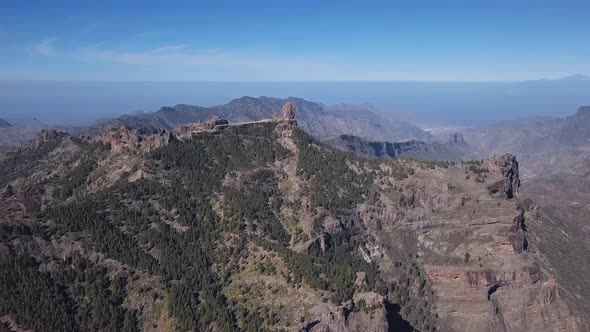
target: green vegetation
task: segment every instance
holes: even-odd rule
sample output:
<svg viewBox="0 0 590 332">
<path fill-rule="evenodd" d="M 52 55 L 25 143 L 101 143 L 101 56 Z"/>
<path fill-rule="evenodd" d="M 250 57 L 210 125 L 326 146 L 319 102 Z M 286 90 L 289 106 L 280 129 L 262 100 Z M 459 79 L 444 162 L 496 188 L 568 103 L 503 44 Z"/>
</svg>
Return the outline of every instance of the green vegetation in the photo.
<svg viewBox="0 0 590 332">
<path fill-rule="evenodd" d="M 96 161 L 92 160 L 83 160 L 79 165 L 75 167 L 59 181 L 60 187 L 54 192 L 54 196 L 59 199 L 64 199 L 69 197 L 73 195 L 74 190 L 83 184 L 86 180 L 88 176 L 97 166 Z"/>
<path fill-rule="evenodd" d="M 319 289 L 333 291 L 332 302 L 339 303 L 347 300 L 352 297 L 354 289 L 353 285 L 356 272 L 363 271 L 367 273 L 368 285 L 370 290 L 375 288 L 378 275 L 378 267 L 373 263 L 369 264 L 360 258 L 350 253 L 354 250 L 354 244 L 346 240 L 350 237 L 343 233 L 338 233 L 331 236 L 332 244 L 326 252 L 321 251 L 318 247 L 312 247 L 308 255 L 295 252 L 283 246 L 258 238 L 252 238 L 256 243 L 268 250 L 279 253 L 293 275 L 293 283 L 298 284 L 303 281 L 315 288 Z"/>
<path fill-rule="evenodd" d="M 356 272 L 366 271 L 368 289 L 380 292 L 380 279 L 376 263 L 367 263 L 355 254 L 363 244 L 361 233 L 354 225 L 358 218 L 350 212 L 358 203 L 377 200 L 378 194 L 372 187 L 374 169 L 368 163 L 331 149 L 317 148 L 314 139 L 296 130 L 296 140 L 302 153 L 297 170 L 306 179 L 312 203 L 326 214 L 337 217 L 351 225 L 344 230 L 325 234 L 330 243 L 323 251 L 316 242 L 306 253 L 298 253 L 287 247 L 291 236 L 283 226 L 281 212 L 288 210 L 294 220 L 300 202 L 284 202 L 276 174 L 270 166 L 290 153 L 276 142 L 273 124 L 229 129 L 221 133 L 198 135 L 187 141 L 174 141 L 151 152 L 144 163 L 156 177 L 129 182 L 124 178 L 97 192 L 77 195 L 108 150 L 108 145 L 74 140 L 82 149 L 73 168 L 61 177 L 49 180 L 50 185 L 56 185 L 53 198 L 46 207 L 37 209 L 39 222 L 31 225 L 0 225 L 0 239 L 4 242 L 18 236 L 34 235 L 46 241 L 69 238 L 82 245 L 85 253 L 95 253 L 123 264 L 121 274 L 104 269 L 100 260 L 90 260 L 70 252 L 65 259 L 57 259 L 49 252 L 34 259 L 22 256 L 0 260 L 0 284 L 3 290 L 10 288 L 9 296 L 0 299 L 0 314 L 9 313 L 22 327 L 42 331 L 74 331 L 81 330 L 136 331 L 140 328 L 137 315 L 129 306 L 129 282 L 145 275 L 157 276 L 158 288 L 166 294 L 166 308 L 174 318 L 177 331 L 260 331 L 283 322 L 275 308 L 260 304 L 251 306 L 235 298 L 227 299 L 223 291 L 240 270 L 239 261 L 249 240 L 263 247 L 285 263 L 279 269 L 271 261 L 254 266 L 257 272 L 284 278 L 292 285 L 307 284 L 315 288 L 332 292 L 332 301 L 338 304 L 353 297 Z M 17 157 L 28 162 L 29 172 L 35 165 L 32 155 Z M 21 176 L 7 171 L 2 175 L 8 178 Z M 17 159 L 0 163 L 3 170 Z M 41 193 L 44 187 L 32 187 L 26 189 Z M 319 232 L 323 217 L 317 215 Z M 44 155 L 55 147 L 43 147 Z"/>
<path fill-rule="evenodd" d="M 437 167 L 445 168 L 445 169 L 454 164 L 453 162 L 445 161 L 425 160 L 413 160 L 423 169 L 434 169 Z"/>
<path fill-rule="evenodd" d="M 310 136 L 301 130 L 296 130 L 295 135 L 300 153 L 298 165 L 298 173 L 309 181 L 307 191 L 315 205 L 337 212 L 350 209 L 364 200 L 372 183 L 372 176 L 367 172 L 362 172 L 358 174 L 349 166 L 349 162 L 360 160 L 349 153 L 342 152 L 332 148 L 318 146 L 318 142 Z"/>
<path fill-rule="evenodd" d="M 466 160 L 461 162 L 464 165 L 474 165 L 479 166 L 483 165 L 484 161 L 482 160 Z"/>
<path fill-rule="evenodd" d="M 410 258 L 408 261 L 395 263 L 401 272 L 401 275 L 398 282 L 394 282 L 389 285 L 388 289 L 392 300 L 400 305 L 402 314 L 411 325 L 420 329 L 420 331 L 436 331 L 436 314 L 432 311 L 433 297 L 434 293 L 427 277 L 424 272 L 415 261 Z"/>
<path fill-rule="evenodd" d="M 3 187 L 7 183 L 18 178 L 28 176 L 40 159 L 44 158 L 60 144 L 61 140 L 52 139 L 41 143 L 37 149 L 22 149 L 15 153 L 11 154 L 5 159 L 0 162 L 0 187 Z"/>
<path fill-rule="evenodd" d="M 233 227 L 239 229 L 243 224 L 247 224 L 248 228 L 270 236 L 271 239 L 284 243 L 289 243 L 290 237 L 282 225 L 279 219 L 280 211 L 282 200 L 276 179 L 273 172 L 267 169 L 255 171 L 246 182 L 237 187 L 224 187 L 223 191 L 224 199 L 226 206 L 225 212 L 230 216 L 228 217 L 239 224 Z"/>
<path fill-rule="evenodd" d="M 485 173 L 489 173 L 489 169 L 487 167 L 483 167 L 475 165 L 471 164 L 473 165 L 469 165 L 468 170 L 478 175 Z"/>
<path fill-rule="evenodd" d="M 118 331 L 133 332 L 138 331 L 136 319 L 132 311 L 125 309 L 122 305 L 125 295 L 126 280 L 122 277 L 109 278 L 105 268 L 97 267 L 90 262 L 77 256 L 64 262 L 65 266 L 56 270 L 51 274 L 39 271 L 39 265 L 34 259 L 22 256 L 17 256 L 7 259 L 0 260 L 0 287 L 3 291 L 3 295 L 0 299 L 0 312 L 10 314 L 18 323 L 38 331 Z"/>
</svg>

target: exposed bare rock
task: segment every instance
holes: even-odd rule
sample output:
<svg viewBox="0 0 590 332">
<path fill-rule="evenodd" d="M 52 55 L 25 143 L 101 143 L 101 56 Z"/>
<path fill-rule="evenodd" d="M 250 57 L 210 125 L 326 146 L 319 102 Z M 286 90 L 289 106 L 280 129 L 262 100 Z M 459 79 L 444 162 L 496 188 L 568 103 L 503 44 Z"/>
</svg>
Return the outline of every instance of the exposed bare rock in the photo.
<svg viewBox="0 0 590 332">
<path fill-rule="evenodd" d="M 284 120 L 293 120 L 295 117 L 296 106 L 291 100 L 284 105 L 282 109 L 283 117 Z"/>
<path fill-rule="evenodd" d="M 32 141 L 31 146 L 31 148 L 35 149 L 39 147 L 42 143 L 54 140 L 57 140 L 67 135 L 66 133 L 57 131 L 58 130 L 50 129 L 43 129 L 36 138 Z"/>
<path fill-rule="evenodd" d="M 501 156 L 479 164 L 426 168 L 413 167 L 416 173 L 406 180 L 394 182 L 388 179 L 377 179 L 384 187 L 380 199 L 383 205 L 362 209 L 361 217 L 382 251 L 382 258 L 371 256 L 371 261 L 377 262 L 386 276 L 389 271 L 400 289 L 401 316 L 419 330 L 433 331 L 432 326 L 442 331 L 585 331 L 585 326 L 570 299 L 558 283 L 550 281 L 554 275 L 545 257 L 537 251 L 538 245 L 534 242 L 535 251 L 531 249 L 533 239 L 543 241 L 526 223 L 536 224 L 538 209 L 532 200 L 516 201 L 518 208 L 515 214 L 515 204 L 490 194 L 489 185 L 507 179 L 504 193 L 513 187 L 519 187 L 518 166 L 513 156 Z M 465 181 L 468 172 L 488 169 L 488 177 L 482 181 Z M 416 308 L 422 308 L 423 313 L 432 312 L 437 318 L 426 326 L 416 312 Z M 410 300 L 413 296 L 422 296 L 424 303 Z M 431 288 L 435 298 L 430 299 L 425 296 Z M 379 227 L 371 227 L 375 220 L 379 221 Z M 393 259 L 401 262 L 389 265 Z M 368 261 L 369 257 L 365 250 L 363 254 Z M 393 202 L 405 202 L 398 206 Z M 434 301 L 434 307 L 427 306 Z"/>
<path fill-rule="evenodd" d="M 466 143 L 462 134 L 460 133 L 450 133 L 449 136 L 448 143 L 451 144 L 466 144 Z"/>
<path fill-rule="evenodd" d="M 14 195 L 14 191 L 12 186 L 10 185 L 8 185 L 5 189 L 1 196 L 2 198 L 6 198 L 11 197 Z"/>
<path fill-rule="evenodd" d="M 449 138 L 449 142 L 445 143 L 434 142 L 428 143 L 421 141 L 413 140 L 398 142 L 371 141 L 357 136 L 349 135 L 340 135 L 339 137 L 326 140 L 324 142 L 341 150 L 352 152 L 359 156 L 367 158 L 411 158 L 423 160 L 433 160 L 456 161 L 466 159 L 470 159 L 474 155 L 472 150 L 462 138 L 461 134 L 452 134 Z"/>
<path fill-rule="evenodd" d="M 135 131 L 129 129 L 125 127 L 121 127 L 120 129 L 106 133 L 102 135 L 97 138 L 98 140 L 110 145 L 113 151 L 119 151 L 125 149 L 136 149 L 139 145 L 141 141 L 141 136 Z"/>
<path fill-rule="evenodd" d="M 384 332 L 388 331 L 387 313 L 383 305 L 383 298 L 376 294 L 371 293 L 362 294 L 356 298 L 357 303 L 361 297 L 365 303 L 362 309 L 358 310 L 351 310 L 351 303 L 336 307 L 325 304 L 320 304 L 311 309 L 313 318 L 305 322 L 298 331 L 321 332 L 337 331 L 348 332 Z"/>
<path fill-rule="evenodd" d="M 190 138 L 194 134 L 207 131 L 215 131 L 225 129 L 229 123 L 228 121 L 219 117 L 213 117 L 203 122 L 192 123 L 180 125 L 174 129 L 174 133 L 177 137 L 182 138 Z"/>
<path fill-rule="evenodd" d="M 366 273 L 361 271 L 362 272 L 356 272 L 356 275 L 354 284 L 357 289 L 361 289 L 367 285 L 367 278 Z"/>
<path fill-rule="evenodd" d="M 152 150 L 168 144 L 175 139 L 175 137 L 172 132 L 167 131 L 163 130 L 160 133 L 144 137 L 141 143 L 141 148 L 145 150 Z"/>
<path fill-rule="evenodd" d="M 28 217 L 26 213 L 25 206 L 22 201 L 13 195 L 2 195 L 0 198 L 0 224 L 16 225 L 21 224 L 27 224 Z"/>
<path fill-rule="evenodd" d="M 495 156 L 490 159 L 490 172 L 493 174 L 499 175 L 501 178 L 493 183 L 487 188 L 491 194 L 499 193 L 505 194 L 508 199 L 513 198 L 518 193 L 518 189 L 520 186 L 520 181 L 518 163 L 515 156 L 510 154 L 504 154 L 506 155 Z"/>
<path fill-rule="evenodd" d="M 518 209 L 519 213 L 513 220 L 513 224 L 509 230 L 509 239 L 515 252 L 519 254 L 527 250 L 529 246 L 529 242 L 527 238 L 527 228 L 525 224 L 525 211 L 522 206 L 518 206 L 517 211 Z"/>
<path fill-rule="evenodd" d="M 314 250 L 319 250 L 323 252 L 324 252 L 330 248 L 331 242 L 331 238 L 329 233 L 322 233 L 322 234 L 318 236 L 315 240 L 310 240 L 307 244 L 307 251 L 308 253 Z"/>
<path fill-rule="evenodd" d="M 0 327 L 5 327 L 5 325 L 8 329 L 8 331 L 15 332 L 33 332 L 33 330 L 24 328 L 20 326 L 17 323 L 10 315 L 5 315 L 1 317 L 0 318 Z"/>
</svg>

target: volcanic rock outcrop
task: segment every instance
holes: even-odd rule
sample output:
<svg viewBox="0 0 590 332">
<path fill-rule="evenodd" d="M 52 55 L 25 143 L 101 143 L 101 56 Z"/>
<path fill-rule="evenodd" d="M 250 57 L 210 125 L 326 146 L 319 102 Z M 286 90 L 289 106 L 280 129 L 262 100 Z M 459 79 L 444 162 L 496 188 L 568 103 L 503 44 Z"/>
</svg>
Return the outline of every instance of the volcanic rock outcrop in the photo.
<svg viewBox="0 0 590 332">
<path fill-rule="evenodd" d="M 282 109 L 283 117 L 284 120 L 293 120 L 295 117 L 295 113 L 296 107 L 295 105 L 291 100 L 284 105 Z"/>
<path fill-rule="evenodd" d="M 121 127 L 120 129 L 101 135 L 98 139 L 104 143 L 109 144 L 114 151 L 118 151 L 124 149 L 134 149 L 138 147 L 141 141 L 141 136 L 135 131 L 129 129 L 125 127 Z"/>
<path fill-rule="evenodd" d="M 448 143 L 451 144 L 464 144 L 466 143 L 462 134 L 460 133 L 450 133 L 449 136 Z"/>
<path fill-rule="evenodd" d="M 174 134 L 180 138 L 190 138 L 194 134 L 201 132 L 208 131 L 215 131 L 225 129 L 229 125 L 228 121 L 219 117 L 213 117 L 203 122 L 184 124 L 186 125 L 180 125 L 174 130 Z"/>
<path fill-rule="evenodd" d="M 527 228 L 525 222 L 525 210 L 523 206 L 519 205 L 517 209 L 519 213 L 513 220 L 513 224 L 509 230 L 509 240 L 515 252 L 520 254 L 528 249 L 529 243 L 527 237 Z"/>
<path fill-rule="evenodd" d="M 461 134 L 450 134 L 448 142 L 444 143 L 435 142 L 429 143 L 416 140 L 397 142 L 371 141 L 357 136 L 349 135 L 341 135 L 336 138 L 324 141 L 324 142 L 341 150 L 352 152 L 360 156 L 370 158 L 410 158 L 424 160 L 459 161 L 472 157 L 471 147 L 464 141 Z"/>
<path fill-rule="evenodd" d="M 508 199 L 512 198 L 517 194 L 520 183 L 518 163 L 515 156 L 511 154 L 504 154 L 506 155 L 494 156 L 490 161 L 490 172 L 501 176 L 501 178 L 488 186 L 488 190 L 492 194 L 500 193 L 505 194 Z"/>
<path fill-rule="evenodd" d="M 68 134 L 52 129 L 43 129 L 39 134 L 32 142 L 31 148 L 35 149 L 39 147 L 39 146 L 45 142 L 56 140 Z"/>
</svg>

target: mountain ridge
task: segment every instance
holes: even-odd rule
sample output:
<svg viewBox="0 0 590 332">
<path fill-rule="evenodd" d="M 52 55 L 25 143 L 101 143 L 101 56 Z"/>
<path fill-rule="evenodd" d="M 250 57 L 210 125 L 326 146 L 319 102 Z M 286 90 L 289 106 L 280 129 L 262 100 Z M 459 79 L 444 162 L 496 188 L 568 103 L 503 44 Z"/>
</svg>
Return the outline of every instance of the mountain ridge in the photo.
<svg viewBox="0 0 590 332">
<path fill-rule="evenodd" d="M 220 118 L 147 135 L 125 127 L 111 130 L 94 139 L 45 130 L 31 145 L 0 158 L 0 226 L 6 236 L 0 237 L 1 286 L 10 285 L 10 296 L 0 298 L 0 309 L 14 326 L 42 331 L 65 326 L 72 330 L 96 326 L 112 330 L 197 330 L 238 331 L 283 329 L 290 331 L 383 331 L 401 326 L 403 331 L 479 331 L 491 327 L 514 332 L 525 324 L 539 331 L 585 331 L 583 316 L 571 302 L 576 290 L 560 284 L 544 254 L 554 236 L 537 205 L 519 196 L 518 162 L 512 154 L 459 164 L 401 159 L 368 160 L 330 148 L 300 129 L 292 114 L 294 106 L 287 106 L 283 118 L 236 124 Z M 60 314 L 46 316 L 48 303 Z M 26 286 L 37 279 L 42 287 L 36 290 Z"/>
<path fill-rule="evenodd" d="M 245 96 L 233 99 L 226 104 L 209 107 L 205 107 L 180 104 L 173 107 L 166 106 L 153 113 L 145 113 L 137 115 L 124 115 L 117 118 L 99 122 L 90 132 L 98 133 L 112 127 L 119 127 L 123 125 L 136 129 L 143 127 L 154 127 L 160 129 L 170 130 L 181 124 L 204 121 L 214 116 L 218 116 L 233 122 L 253 121 L 271 118 L 275 113 L 279 113 L 283 104 L 290 100 L 297 105 L 299 126 L 317 138 L 335 137 L 342 134 L 350 134 L 371 137 L 375 139 L 392 140 L 396 141 L 410 139 L 431 140 L 430 134 L 409 123 L 398 121 L 387 120 L 369 109 L 363 108 L 357 112 L 337 106 L 332 108 L 300 98 L 290 97 L 285 99 L 269 97 L 261 97 L 257 98 Z"/>
</svg>

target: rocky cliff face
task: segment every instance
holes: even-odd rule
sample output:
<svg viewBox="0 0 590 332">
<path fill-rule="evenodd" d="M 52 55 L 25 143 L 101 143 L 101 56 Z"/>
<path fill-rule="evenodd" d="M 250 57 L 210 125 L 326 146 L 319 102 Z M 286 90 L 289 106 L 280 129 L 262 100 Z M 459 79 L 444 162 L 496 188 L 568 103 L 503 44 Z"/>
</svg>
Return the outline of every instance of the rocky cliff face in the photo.
<svg viewBox="0 0 590 332">
<path fill-rule="evenodd" d="M 120 127 L 122 128 L 112 131 L 110 131 L 100 136 L 96 139 L 106 144 L 110 145 L 113 150 L 117 151 L 125 149 L 133 150 L 139 147 L 141 140 L 141 136 L 135 131 L 131 130 L 126 127 Z"/>
<path fill-rule="evenodd" d="M 434 160 L 457 161 L 465 159 L 469 159 L 472 155 L 471 149 L 465 142 L 461 134 L 450 134 L 448 143 L 428 143 L 421 141 L 413 140 L 401 142 L 387 142 L 373 141 L 359 137 L 350 135 L 342 135 L 335 139 L 324 140 L 324 142 L 344 151 L 349 151 L 354 153 L 359 156 L 369 158 L 412 158 L 424 160 Z"/>
<path fill-rule="evenodd" d="M 462 134 L 460 133 L 450 133 L 449 136 L 448 143 L 453 145 L 466 144 L 465 140 Z"/>
<path fill-rule="evenodd" d="M 214 131 L 219 130 L 227 126 L 229 122 L 227 120 L 216 117 L 211 118 L 206 121 L 197 123 L 192 123 L 181 125 L 174 129 L 174 133 L 177 137 L 182 138 L 190 138 L 193 134 L 197 134 L 201 132 L 210 131 Z"/>
<path fill-rule="evenodd" d="M 520 186 L 520 181 L 518 163 L 515 156 L 510 154 L 507 154 L 499 156 L 495 156 L 491 158 L 490 167 L 492 173 L 501 177 L 490 185 L 487 187 L 491 194 L 502 193 L 509 199 L 514 197 L 517 193 Z"/>
<path fill-rule="evenodd" d="M 433 310 L 437 313 L 437 326 L 444 331 L 518 331 L 539 330 L 544 331 L 567 330 L 583 331 L 587 328 L 580 314 L 576 313 L 568 296 L 552 274 L 550 264 L 532 243 L 531 237 L 540 242 L 544 240 L 536 234 L 530 234 L 535 227 L 530 225 L 541 222 L 537 211 L 530 201 L 524 204 L 516 197 L 507 200 L 505 196 L 490 196 L 486 186 L 495 179 L 492 173 L 483 183 L 464 181 L 465 172 L 449 167 L 440 178 L 427 174 L 434 171 L 418 171 L 416 175 L 406 182 L 398 183 L 406 197 L 412 195 L 412 209 L 397 212 L 389 211 L 388 223 L 381 222 L 381 229 L 375 232 L 376 243 L 383 253 L 383 261 L 393 260 L 410 251 L 414 261 L 424 269 L 426 284 L 430 286 L 436 299 Z M 502 177 L 507 176 L 507 164 L 511 171 L 517 174 L 516 160 L 510 156 L 502 156 L 485 162 L 482 166 Z M 420 278 L 413 271 L 409 276 L 403 273 L 397 278 L 402 283 Z M 465 166 L 469 175 L 474 178 L 475 173 Z M 412 244 L 408 237 L 416 239 L 416 244 Z M 409 243 L 403 246 L 390 243 Z"/>
<path fill-rule="evenodd" d="M 590 198 L 590 180 L 588 176 L 590 168 L 590 138 L 589 133 L 590 123 L 589 108 L 585 106 L 579 108 L 576 113 L 566 117 L 556 118 L 531 118 L 504 122 L 493 126 L 470 129 L 465 132 L 466 141 L 481 150 L 482 155 L 509 152 L 518 156 L 520 161 L 519 174 L 523 187 L 519 190 L 522 195 L 532 198 L 539 206 L 541 217 L 534 223 L 526 220 L 527 227 L 536 231 L 544 240 L 533 245 L 544 252 L 560 282 L 560 286 L 567 290 L 561 294 L 566 295 L 584 312 L 590 312 L 586 299 L 590 296 L 590 282 L 578 276 L 590 274 L 590 229 L 587 224 L 590 207 L 587 203 Z M 504 180 L 501 187 L 508 188 L 508 181 Z M 535 239 L 528 234 L 529 243 Z"/>
</svg>

